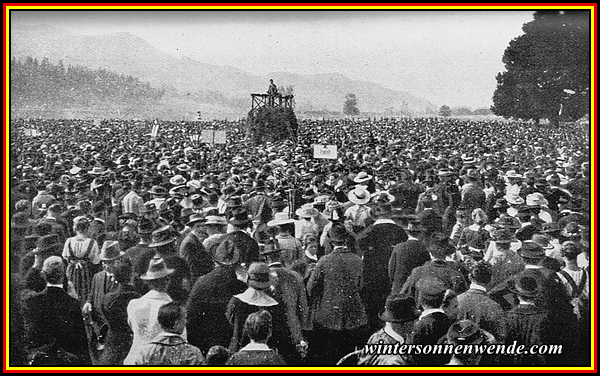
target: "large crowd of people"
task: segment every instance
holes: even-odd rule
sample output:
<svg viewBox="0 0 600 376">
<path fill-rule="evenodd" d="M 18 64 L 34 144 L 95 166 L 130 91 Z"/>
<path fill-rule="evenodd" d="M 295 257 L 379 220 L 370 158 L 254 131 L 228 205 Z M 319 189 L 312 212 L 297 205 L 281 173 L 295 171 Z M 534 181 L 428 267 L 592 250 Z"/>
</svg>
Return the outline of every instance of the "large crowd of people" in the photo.
<svg viewBox="0 0 600 376">
<path fill-rule="evenodd" d="M 590 269 L 591 184 L 589 124 L 563 124 L 558 128 L 519 122 L 438 118 L 365 119 L 361 120 L 300 120 L 298 140 L 252 145 L 242 121 L 187 122 L 183 121 L 11 119 L 10 129 L 10 365 L 62 365 L 137 365 L 280 366 L 393 365 L 576 366 L 591 364 Z M 366 345 L 514 344 L 524 345 L 561 345 L 560 354 L 434 354 L 367 351 Z M 202 143 L 198 136 L 207 128 L 227 131 L 227 144 Z M 326 159 L 313 158 L 313 145 L 337 145 L 337 155 Z"/>
</svg>

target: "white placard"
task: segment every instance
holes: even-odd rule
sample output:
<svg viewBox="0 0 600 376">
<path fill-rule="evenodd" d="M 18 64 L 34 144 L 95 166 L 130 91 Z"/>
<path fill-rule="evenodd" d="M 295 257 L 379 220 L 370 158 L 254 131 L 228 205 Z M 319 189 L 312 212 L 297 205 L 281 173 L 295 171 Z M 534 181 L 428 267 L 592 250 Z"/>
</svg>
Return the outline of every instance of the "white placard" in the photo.
<svg viewBox="0 0 600 376">
<path fill-rule="evenodd" d="M 214 133 L 214 131 L 210 130 L 202 130 L 201 133 L 201 138 L 203 143 L 213 143 Z"/>
<path fill-rule="evenodd" d="M 28 128 L 24 129 L 24 134 L 27 136 L 39 136 L 41 133 L 36 129 L 31 128 Z"/>
<path fill-rule="evenodd" d="M 314 147 L 314 158 L 329 159 L 337 159 L 337 146 L 335 145 L 319 145 L 315 144 Z"/>
<path fill-rule="evenodd" d="M 214 143 L 217 144 L 226 144 L 226 131 L 214 131 Z"/>
</svg>

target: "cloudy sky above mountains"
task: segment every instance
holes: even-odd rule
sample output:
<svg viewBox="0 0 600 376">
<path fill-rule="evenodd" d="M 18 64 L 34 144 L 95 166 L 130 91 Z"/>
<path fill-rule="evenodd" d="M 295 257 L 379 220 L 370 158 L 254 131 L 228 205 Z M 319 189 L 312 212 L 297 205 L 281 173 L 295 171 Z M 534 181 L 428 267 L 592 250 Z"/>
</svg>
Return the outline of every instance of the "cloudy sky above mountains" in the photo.
<svg viewBox="0 0 600 376">
<path fill-rule="evenodd" d="M 11 11 L 10 20 L 12 26 L 47 24 L 80 34 L 102 34 L 118 32 L 130 32 L 144 39 L 153 46 L 177 57 L 187 57 L 211 64 L 233 66 L 254 74 L 262 75 L 280 71 L 303 74 L 340 72 L 352 79 L 375 82 L 391 89 L 406 91 L 437 103 L 475 108 L 490 107 L 496 83 L 495 75 L 504 70 L 502 55 L 510 40 L 522 34 L 522 25 L 533 19 L 533 11 L 409 11 L 405 10 L 369 11 L 203 11 L 197 10 L 179 11 L 54 11 Z"/>
</svg>

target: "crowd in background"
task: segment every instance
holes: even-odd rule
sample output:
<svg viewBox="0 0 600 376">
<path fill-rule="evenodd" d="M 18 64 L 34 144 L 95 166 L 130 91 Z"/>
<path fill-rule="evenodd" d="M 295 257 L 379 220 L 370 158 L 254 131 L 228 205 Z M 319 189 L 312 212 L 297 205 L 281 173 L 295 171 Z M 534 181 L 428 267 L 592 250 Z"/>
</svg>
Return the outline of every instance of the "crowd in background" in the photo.
<svg viewBox="0 0 600 376">
<path fill-rule="evenodd" d="M 300 120 L 298 140 L 254 145 L 249 142 L 243 121 L 184 122 L 166 121 L 13 119 L 10 126 L 10 365 L 424 365 L 587 365 L 590 360 L 591 212 L 590 141 L 589 124 L 564 124 L 559 128 L 517 122 L 460 120 L 441 118 L 369 120 Z M 364 344 L 513 344 L 562 346 L 562 354 L 431 355 L 368 354 Z M 207 144 L 198 139 L 202 129 L 226 130 L 227 144 Z M 330 159 L 314 159 L 313 145 L 337 145 L 337 157 Z M 151 137 L 152 126 L 158 126 L 157 137 Z"/>
</svg>

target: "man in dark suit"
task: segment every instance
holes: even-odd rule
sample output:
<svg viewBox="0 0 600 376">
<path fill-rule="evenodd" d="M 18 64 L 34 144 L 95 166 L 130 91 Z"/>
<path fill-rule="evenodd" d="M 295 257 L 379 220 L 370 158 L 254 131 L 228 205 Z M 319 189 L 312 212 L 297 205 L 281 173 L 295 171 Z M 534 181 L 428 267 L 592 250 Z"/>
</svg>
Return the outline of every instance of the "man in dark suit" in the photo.
<svg viewBox="0 0 600 376">
<path fill-rule="evenodd" d="M 149 261 L 155 253 L 155 249 L 149 247 L 151 240 L 151 236 L 154 226 L 151 221 L 145 218 L 141 218 L 137 226 L 137 232 L 140 237 L 139 243 L 136 245 L 126 250 L 124 257 L 130 260 L 133 270 L 133 285 L 138 293 L 142 295 L 149 291 L 147 287 L 140 278 L 146 271 L 148 266 Z"/>
<path fill-rule="evenodd" d="M 219 240 L 220 243 L 226 240 L 230 240 L 234 242 L 241 253 L 240 258 L 240 263 L 246 265 L 247 268 L 252 262 L 259 262 L 259 247 L 257 242 L 249 235 L 247 231 L 252 225 L 252 220 L 248 217 L 248 213 L 245 209 L 241 209 L 236 213 L 235 213 L 229 222 L 232 227 L 231 231 L 224 235 Z"/>
<path fill-rule="evenodd" d="M 444 259 L 456 251 L 456 250 L 450 239 L 440 232 L 432 233 L 431 243 L 428 249 L 432 259 L 423 265 L 414 269 L 402 288 L 401 293 L 411 295 L 416 298 L 416 286 L 420 279 L 427 277 L 434 277 L 438 279 L 445 285 L 446 289 L 451 289 L 458 294 L 467 290 L 466 280 L 454 263 L 449 262 Z"/>
<path fill-rule="evenodd" d="M 261 255 L 266 256 L 272 275 L 276 276 L 272 289 L 268 293 L 281 304 L 284 308 L 287 326 L 284 330 L 286 335 L 280 336 L 282 339 L 276 347 L 280 350 L 280 354 L 288 365 L 298 365 L 301 361 L 301 356 L 305 356 L 306 344 L 303 335 L 303 331 L 306 327 L 308 312 L 307 296 L 305 286 L 301 275 L 293 271 L 285 268 L 281 261 L 281 250 L 273 247 L 261 253 Z"/>
<path fill-rule="evenodd" d="M 390 203 L 382 203 L 373 210 L 376 220 L 373 225 L 367 228 L 359 234 L 357 241 L 359 252 L 363 257 L 363 277 L 364 285 L 361 292 L 361 297 L 369 318 L 370 332 L 378 331 L 382 323 L 378 316 L 392 288 L 387 271 L 387 267 L 393 250 L 396 245 L 405 242 L 408 238 L 404 230 L 391 219 L 392 213 L 392 207 Z"/>
<path fill-rule="evenodd" d="M 443 303 L 444 295 L 447 289 L 443 282 L 434 277 L 425 277 L 418 281 L 416 287 L 418 295 L 418 304 L 421 308 L 422 312 L 419 318 L 415 323 L 410 343 L 420 345 L 433 345 L 437 344 L 441 337 L 445 335 L 450 327 L 452 321 L 441 308 Z M 439 355 L 423 354 L 416 354 L 412 357 L 416 365 L 439 365 L 444 364 L 444 357 Z"/>
<path fill-rule="evenodd" d="M 360 292 L 363 282 L 363 270 L 361 257 L 351 252 L 346 245 L 350 235 L 343 224 L 335 223 L 329 231 L 329 237 L 334 250 L 320 259 L 315 267 L 307 285 L 307 291 L 311 308 L 310 315 L 313 321 L 315 341 L 309 341 L 309 353 L 313 363 L 328 365 L 333 364 L 343 356 L 354 350 L 354 347 L 364 344 L 369 334 L 367 328 L 368 321 L 366 312 L 361 299 Z"/>
<path fill-rule="evenodd" d="M 99 329 L 107 322 L 101 312 L 102 301 L 106 295 L 117 291 L 118 287 L 114 277 L 114 268 L 120 262 L 120 258 L 126 253 L 120 250 L 118 241 L 105 241 L 100 256 L 104 269 L 94 275 L 90 292 L 86 302 L 82 308 L 82 313 L 90 323 L 90 351 L 94 364 L 98 364 L 103 352 L 97 346 L 97 342 L 101 339 L 97 337 Z"/>
<path fill-rule="evenodd" d="M 458 302 L 459 320 L 470 320 L 479 325 L 479 327 L 491 333 L 499 343 L 503 343 L 506 336 L 506 326 L 504 313 L 500 305 L 487 296 L 486 286 L 490 283 L 492 275 L 492 268 L 489 263 L 482 261 L 474 265 L 470 273 L 471 284 L 469 290 L 457 296 Z"/>
<path fill-rule="evenodd" d="M 418 222 L 409 222 L 404 229 L 408 235 L 408 240 L 395 246 L 388 263 L 388 272 L 392 286 L 392 294 L 399 294 L 405 282 L 414 268 L 421 266 L 431 259 L 431 258 L 424 245 L 418 238 L 422 232 Z"/>
<path fill-rule="evenodd" d="M 537 275 L 530 270 L 526 270 L 518 275 L 513 286 L 511 286 L 511 291 L 517 295 L 519 303 L 506 314 L 507 318 L 507 334 L 506 343 L 512 343 L 515 341 L 526 346 L 548 344 L 558 344 L 556 334 L 557 327 L 553 327 L 552 315 L 550 311 L 541 308 L 535 302 L 536 298 L 541 294 L 541 285 Z M 551 357 L 537 354 L 526 354 L 507 356 L 501 362 L 507 365 L 531 366 L 534 365 L 547 365 Z"/>
<path fill-rule="evenodd" d="M 93 204 L 92 209 L 92 213 L 94 217 L 90 223 L 88 235 L 98 243 L 101 248 L 106 237 L 106 229 L 105 220 L 106 204 L 102 201 L 98 201 Z"/>
<path fill-rule="evenodd" d="M 473 210 L 477 208 L 486 209 L 486 200 L 487 198 L 485 193 L 478 183 L 479 179 L 479 173 L 474 169 L 469 169 L 464 177 L 465 184 L 462 186 L 461 195 L 462 200 L 461 203 L 467 210 L 469 216 Z"/>
<path fill-rule="evenodd" d="M 206 220 L 202 214 L 195 213 L 190 216 L 189 221 L 185 224 L 191 228 L 191 230 L 185 237 L 181 243 L 179 250 L 180 256 L 189 264 L 191 275 L 191 280 L 194 281 L 199 277 L 210 272 L 213 268 L 213 264 L 212 255 L 207 251 L 203 245 L 203 241 L 208 237 L 204 227 Z"/>
<path fill-rule="evenodd" d="M 63 282 L 65 278 L 65 266 L 63 260 L 57 256 L 51 256 L 45 260 L 42 269 L 42 273 L 47 284 L 45 290 L 31 295 L 25 299 L 23 306 L 23 314 L 25 330 L 26 346 L 31 364 L 40 366 L 49 365 L 90 365 L 91 361 L 88 351 L 87 339 L 83 320 L 80 309 L 79 302 L 75 299 L 69 296 L 63 288 Z"/>
<path fill-rule="evenodd" d="M 214 257 L 215 266 L 213 270 L 197 279 L 189 295 L 187 306 L 187 330 L 189 343 L 201 349 L 205 354 L 212 345 L 229 346 L 233 332 L 232 328 L 224 314 L 228 304 L 233 296 L 244 291 L 248 286 L 237 278 L 235 270 L 239 265 L 240 253 L 236 247 L 226 247 L 227 242 L 217 248 Z"/>
</svg>

